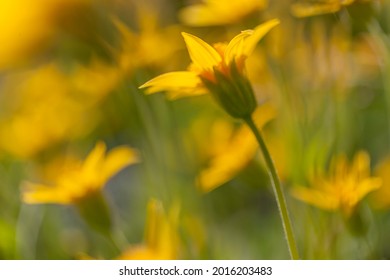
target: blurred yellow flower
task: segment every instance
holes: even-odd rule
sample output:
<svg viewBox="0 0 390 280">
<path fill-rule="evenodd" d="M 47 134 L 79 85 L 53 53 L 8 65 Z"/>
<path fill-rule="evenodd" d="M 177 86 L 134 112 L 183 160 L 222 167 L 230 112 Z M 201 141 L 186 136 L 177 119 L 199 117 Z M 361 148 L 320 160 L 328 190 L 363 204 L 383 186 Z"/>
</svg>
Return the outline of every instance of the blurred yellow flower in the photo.
<svg viewBox="0 0 390 280">
<path fill-rule="evenodd" d="M 71 15 L 70 10 L 74 12 L 77 7 L 81 7 L 91 0 L 37 0 L 33 1 L 27 0 L 2 0 L 0 4 L 0 70 L 24 64 L 29 60 L 50 46 L 50 41 L 56 33 L 59 22 L 65 16 Z"/>
<path fill-rule="evenodd" d="M 30 71 L 22 72 L 9 75 L 3 80 L 1 102 L 1 108 L 2 114 L 0 118 L 0 149 L 17 157 L 26 158 L 32 157 L 47 147 L 56 143 L 62 139 L 70 139 L 87 131 L 91 120 L 93 123 L 93 115 L 83 118 L 86 109 L 83 103 L 73 98 L 69 94 L 69 83 L 65 76 L 52 64 L 48 64 Z"/>
<path fill-rule="evenodd" d="M 243 117 L 243 115 L 250 115 L 254 110 L 256 106 L 251 86 L 244 73 L 245 69 L 245 62 L 254 50 L 259 40 L 270 30 L 275 26 L 279 24 L 279 20 L 274 19 L 258 26 L 253 30 L 247 30 L 234 37 L 228 44 L 219 43 L 211 46 L 196 36 L 182 32 L 192 62 L 189 71 L 170 72 L 159 76 L 143 84 L 140 88 L 148 88 L 145 93 L 155 93 L 161 91 L 167 91 L 170 98 L 177 98 L 202 94 L 210 92 L 219 104 L 230 114 L 234 117 Z"/>
<path fill-rule="evenodd" d="M 180 12 L 179 16 L 182 22 L 188 25 L 197 26 L 222 25 L 234 23 L 254 12 L 265 9 L 268 1 L 264 0 L 233 0 L 229 1 L 217 0 L 203 0 L 202 3 L 196 4 L 183 8 Z"/>
<path fill-rule="evenodd" d="M 344 7 L 348 6 L 356 2 L 367 2 L 372 0 L 321 0 L 317 1 L 303 1 L 295 3 L 291 6 L 291 11 L 294 16 L 299 17 L 307 17 L 325 14 L 334 13 L 338 12 Z"/>
<path fill-rule="evenodd" d="M 171 65 L 175 52 L 182 47 L 177 37 L 177 33 L 179 32 L 178 26 L 172 25 L 164 28 L 159 25 L 157 15 L 149 9 L 139 9 L 138 20 L 139 29 L 137 33 L 132 31 L 131 29 L 118 19 L 114 18 L 113 21 L 120 34 L 121 42 L 120 51 L 116 54 L 118 63 L 123 72 L 130 73 L 135 69 L 141 67 L 158 67 L 164 69 Z M 158 51 L 156 51 L 156 46 L 158 46 Z"/>
<path fill-rule="evenodd" d="M 79 161 L 70 163 L 69 166 L 64 166 L 62 171 L 59 171 L 58 177 L 52 185 L 32 183 L 25 183 L 25 187 L 22 194 L 24 203 L 37 204 L 47 203 L 60 204 L 76 204 L 83 200 L 100 192 L 110 178 L 127 166 L 139 162 L 136 151 L 126 146 L 116 147 L 106 154 L 106 145 L 102 142 L 98 142 L 94 148 L 83 162 Z"/>
<path fill-rule="evenodd" d="M 45 64 L 31 70 L 11 73 L 4 77 L 3 82 L 0 88 L 2 92 L 0 106 L 2 114 L 0 116 L 0 149 L 19 158 L 32 158 L 44 150 L 57 144 L 62 141 L 76 138 L 87 134 L 96 125 L 99 112 L 95 109 L 97 104 L 118 84 L 119 76 L 116 70 L 96 60 L 87 66 L 78 65 L 69 73 L 65 73 L 54 63 Z"/>
<path fill-rule="evenodd" d="M 378 177 L 370 177 L 370 161 L 369 156 L 366 152 L 360 151 L 354 158 L 353 162 L 349 166 L 345 156 L 339 156 L 333 159 L 330 166 L 329 177 L 320 176 L 311 181 L 314 187 L 310 188 L 302 187 L 297 187 L 292 190 L 292 194 L 297 198 L 307 203 L 322 209 L 332 211 L 340 210 L 346 217 L 350 217 L 358 204 L 367 194 L 381 187 L 383 181 Z"/>
<path fill-rule="evenodd" d="M 257 142 L 250 130 L 246 125 L 242 125 L 238 129 L 234 129 L 233 125 L 227 121 L 221 121 L 214 124 L 210 136 L 213 138 L 208 140 L 205 149 L 209 149 L 212 155 L 208 162 L 208 166 L 201 171 L 197 178 L 197 185 L 202 192 L 210 192 L 233 178 L 239 172 L 247 166 L 249 162 L 253 159 L 258 148 Z M 259 129 L 276 116 L 276 110 L 269 103 L 257 108 L 253 115 L 256 124 Z M 210 144 L 215 142 L 215 146 Z"/>
<path fill-rule="evenodd" d="M 169 213 L 165 213 L 161 202 L 155 199 L 151 199 L 148 204 L 147 209 L 147 217 L 145 231 L 144 244 L 132 246 L 123 252 L 117 259 L 140 260 L 147 260 L 178 259 L 179 239 L 177 228 L 179 213 L 179 207 L 173 207 Z"/>
</svg>

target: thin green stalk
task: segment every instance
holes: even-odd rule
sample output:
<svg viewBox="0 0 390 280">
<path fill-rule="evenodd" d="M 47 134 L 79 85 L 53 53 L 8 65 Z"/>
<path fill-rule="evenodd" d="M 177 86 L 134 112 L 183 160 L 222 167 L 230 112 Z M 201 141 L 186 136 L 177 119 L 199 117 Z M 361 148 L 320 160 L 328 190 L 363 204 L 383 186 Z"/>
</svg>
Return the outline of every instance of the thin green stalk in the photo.
<svg viewBox="0 0 390 280">
<path fill-rule="evenodd" d="M 244 118 L 244 120 L 250 128 L 254 134 L 258 142 L 267 166 L 268 171 L 270 176 L 274 192 L 278 206 L 284 230 L 285 235 L 290 253 L 291 259 L 295 260 L 299 259 L 299 255 L 295 239 L 293 234 L 292 227 L 287 208 L 285 199 L 277 173 L 270 154 L 262 137 L 251 116 Z"/>
</svg>

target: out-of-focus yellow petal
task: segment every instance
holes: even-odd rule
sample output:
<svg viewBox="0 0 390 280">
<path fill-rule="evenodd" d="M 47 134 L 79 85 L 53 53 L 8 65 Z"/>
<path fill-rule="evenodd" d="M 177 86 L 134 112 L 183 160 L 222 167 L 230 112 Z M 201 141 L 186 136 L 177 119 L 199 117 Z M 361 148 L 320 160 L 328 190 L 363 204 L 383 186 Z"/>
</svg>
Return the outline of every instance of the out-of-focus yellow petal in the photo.
<svg viewBox="0 0 390 280">
<path fill-rule="evenodd" d="M 383 186 L 374 192 L 372 194 L 370 197 L 370 201 L 373 208 L 378 209 L 389 209 L 390 207 L 390 158 L 386 158 L 386 159 L 382 161 L 375 171 L 375 175 L 380 177 L 381 178 L 383 182 Z"/>
<path fill-rule="evenodd" d="M 101 180 L 101 175 L 99 171 L 102 167 L 106 150 L 106 145 L 102 142 L 98 142 L 95 146 L 94 148 L 89 154 L 83 164 L 82 169 L 82 173 L 81 171 L 82 177 L 87 182 L 91 182 L 91 187 L 94 186 L 99 187 L 97 186 L 101 185 L 100 178 Z"/>
<path fill-rule="evenodd" d="M 182 32 L 190 57 L 193 63 L 198 67 L 206 71 L 208 70 L 212 70 L 214 66 L 217 66 L 222 60 L 222 58 L 218 52 L 211 46 L 205 42 L 201 39 L 193 35 L 183 32 Z"/>
<path fill-rule="evenodd" d="M 363 151 L 360 151 L 355 157 L 353 164 L 351 168 L 353 170 L 351 170 L 355 175 L 356 177 L 360 178 L 364 178 L 369 176 L 370 160 L 368 153 Z"/>
<path fill-rule="evenodd" d="M 218 0 L 204 0 L 203 3 L 193 5 L 183 8 L 178 15 L 183 23 L 193 26 L 199 26 L 222 25 L 233 23 L 254 12 L 265 8 L 268 2 L 264 0 L 232 0 L 228 1 Z"/>
<path fill-rule="evenodd" d="M 121 147 L 115 148 L 106 155 L 106 145 L 102 142 L 98 142 L 94 148 L 83 162 L 73 160 L 64 165 L 53 180 L 52 187 L 40 185 L 41 184 L 26 183 L 26 187 L 23 188 L 23 200 L 27 203 L 45 203 L 68 204 L 78 204 L 85 201 L 94 195 L 99 194 L 100 190 L 104 187 L 108 180 L 123 168 L 128 165 L 137 162 L 136 152 L 132 148 Z"/>
<path fill-rule="evenodd" d="M 367 194 L 379 189 L 382 187 L 383 181 L 381 178 L 375 177 L 373 178 L 367 179 L 363 181 L 360 185 L 360 187 L 356 190 L 356 194 L 357 202 L 363 199 Z"/>
<path fill-rule="evenodd" d="M 102 181 L 106 181 L 117 173 L 124 168 L 131 164 L 138 162 L 139 160 L 136 150 L 125 146 L 117 147 L 111 150 L 107 155 L 102 167 Z"/>
<path fill-rule="evenodd" d="M 331 194 L 324 192 L 320 190 L 312 189 L 305 187 L 297 187 L 292 190 L 292 195 L 298 199 L 303 201 L 318 208 L 333 211 L 331 210 L 336 210 L 340 205 L 339 206 L 339 201 L 336 197 Z"/>
<path fill-rule="evenodd" d="M 341 6 L 340 1 L 330 1 L 332 2 L 316 3 L 294 3 L 291 7 L 291 13 L 296 17 L 300 18 L 314 16 L 323 14 L 334 13 L 340 10 Z"/>
<path fill-rule="evenodd" d="M 245 39 L 243 53 L 246 57 L 250 56 L 254 50 L 257 44 L 273 27 L 277 26 L 280 22 L 278 19 L 273 19 L 259 25 L 254 29 L 252 34 L 246 38 Z"/>
<path fill-rule="evenodd" d="M 155 251 L 145 245 L 139 245 L 135 246 L 132 246 L 123 252 L 117 259 L 122 260 L 157 260 L 161 259 L 160 255 Z"/>
<path fill-rule="evenodd" d="M 145 231 L 144 243 L 136 246 L 132 246 L 118 257 L 120 259 L 149 259 L 153 260 L 176 259 L 177 257 L 178 241 L 177 227 L 179 208 L 174 206 L 168 214 L 165 212 L 161 202 L 155 199 L 151 199 L 148 203 L 147 208 L 147 217 Z"/>
<path fill-rule="evenodd" d="M 71 203 L 71 197 L 66 194 L 66 192 L 62 192 L 61 189 L 51 186 L 40 185 L 40 184 L 25 183 L 24 188 L 22 195 L 22 199 L 25 203 L 34 204 L 39 203 L 37 204 L 46 203 L 63 204 L 67 204 Z"/>
<path fill-rule="evenodd" d="M 202 94 L 206 92 L 203 88 L 202 83 L 200 79 L 196 73 L 188 71 L 178 71 L 176 72 L 170 72 L 156 77 L 139 87 L 142 88 L 149 88 L 144 92 L 147 94 L 158 93 L 156 92 L 166 91 L 169 93 L 176 93 L 171 96 L 177 98 L 184 96 L 198 95 L 199 91 Z"/>
</svg>

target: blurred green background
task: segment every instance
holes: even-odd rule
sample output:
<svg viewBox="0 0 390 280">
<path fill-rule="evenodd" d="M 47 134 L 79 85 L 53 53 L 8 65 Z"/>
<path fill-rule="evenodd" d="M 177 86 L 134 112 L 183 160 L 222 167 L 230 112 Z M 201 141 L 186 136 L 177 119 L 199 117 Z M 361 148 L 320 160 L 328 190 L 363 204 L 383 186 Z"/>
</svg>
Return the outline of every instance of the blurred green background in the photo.
<svg viewBox="0 0 390 280">
<path fill-rule="evenodd" d="M 390 248 L 387 237 L 390 233 L 390 27 L 390 5 L 388 1 L 287 0 L 195 1 L 149 0 L 145 1 L 117 0 L 2 0 L 0 8 L 0 259 L 285 259 L 289 256 L 278 211 L 262 156 L 239 121 L 233 119 L 220 109 L 210 95 L 170 100 L 162 93 L 147 95 L 137 87 L 159 74 L 187 69 L 190 60 L 181 32 L 189 32 L 210 43 L 227 42 L 242 30 L 250 29 L 272 18 L 278 18 L 281 23 L 266 35 L 247 62 L 246 71 L 254 89 L 259 106 L 261 128 L 282 181 L 301 259 L 386 259 L 390 257 Z M 98 186 L 104 196 L 97 199 L 88 191 L 79 198 L 62 204 L 43 199 L 32 203 L 23 199 L 28 183 L 60 188 L 69 166 L 80 178 L 84 171 L 81 165 L 100 140 L 107 145 L 107 154 L 124 145 L 137 150 L 139 162 L 122 166 Z M 94 179 L 83 179 L 70 187 L 84 192 Z M 370 179 L 377 179 L 378 188 L 362 191 Z M 356 155 L 365 150 L 366 159 L 360 167 Z M 320 207 L 333 199 L 337 201 L 334 207 Z M 340 154 L 345 156 L 345 163 L 336 165 Z M 103 168 L 94 170 L 97 177 L 107 167 L 102 163 Z M 306 195 L 297 194 L 304 186 Z M 91 211 L 85 215 L 83 205 Z M 105 230 L 107 219 L 111 227 Z"/>
</svg>

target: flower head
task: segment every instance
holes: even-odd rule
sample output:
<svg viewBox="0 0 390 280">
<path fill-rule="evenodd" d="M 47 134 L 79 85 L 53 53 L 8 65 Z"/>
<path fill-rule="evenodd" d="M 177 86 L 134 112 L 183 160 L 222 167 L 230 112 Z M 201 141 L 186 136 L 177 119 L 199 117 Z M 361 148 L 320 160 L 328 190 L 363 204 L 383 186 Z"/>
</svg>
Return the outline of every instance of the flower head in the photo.
<svg viewBox="0 0 390 280">
<path fill-rule="evenodd" d="M 316 186 L 312 188 L 297 187 L 293 191 L 293 195 L 297 198 L 307 203 L 322 209 L 332 211 L 340 210 L 346 217 L 350 217 L 358 204 L 367 194 L 381 187 L 382 183 L 381 179 L 377 177 L 371 177 L 369 172 L 370 164 L 369 156 L 366 152 L 360 151 L 355 157 L 351 165 L 348 164 L 345 156 L 336 157 L 331 164 L 330 169 L 330 174 L 328 178 L 319 177 L 312 183 Z"/>
<path fill-rule="evenodd" d="M 145 93 L 155 93 L 161 91 L 169 91 L 171 99 L 186 96 L 196 95 L 210 92 L 219 104 L 230 114 L 234 117 L 241 118 L 251 114 L 255 110 L 256 104 L 252 88 L 245 74 L 245 62 L 254 50 L 259 40 L 270 30 L 280 22 L 276 18 L 265 23 L 258 26 L 253 30 L 247 30 L 242 32 L 236 36 L 227 44 L 220 43 L 212 46 L 195 36 L 187 33 L 182 32 L 192 63 L 187 71 L 171 72 L 159 76 L 143 84 L 140 88 L 148 88 Z"/>
<path fill-rule="evenodd" d="M 94 148 L 83 162 L 72 163 L 71 166 L 66 166 L 63 172 L 58 176 L 53 185 L 48 185 L 32 183 L 27 183 L 23 193 L 23 201 L 27 203 L 38 204 L 44 203 L 65 204 L 76 204 L 90 196 L 94 196 L 104 187 L 108 180 L 125 167 L 138 161 L 138 157 L 133 149 L 124 146 L 115 148 L 106 154 L 106 145 L 102 142 L 98 142 Z"/>
</svg>

